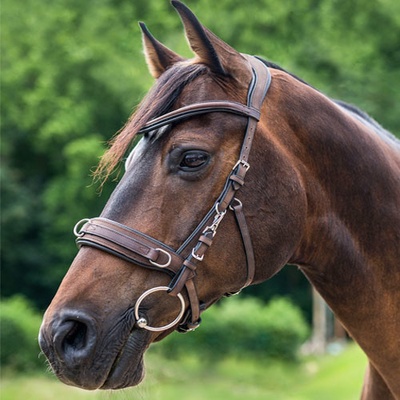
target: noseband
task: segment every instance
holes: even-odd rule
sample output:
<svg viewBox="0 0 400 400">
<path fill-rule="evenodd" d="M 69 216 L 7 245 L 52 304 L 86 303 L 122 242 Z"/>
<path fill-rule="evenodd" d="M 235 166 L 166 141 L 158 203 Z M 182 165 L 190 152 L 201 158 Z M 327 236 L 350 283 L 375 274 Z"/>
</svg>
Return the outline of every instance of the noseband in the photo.
<svg viewBox="0 0 400 400">
<path fill-rule="evenodd" d="M 200 304 L 194 282 L 195 272 L 211 244 L 220 224 L 229 209 L 233 211 L 241 235 L 246 256 L 247 268 L 247 275 L 245 283 L 241 285 L 239 291 L 252 283 L 255 270 L 254 254 L 241 202 L 234 195 L 243 186 L 249 166 L 248 159 L 257 124 L 260 118 L 260 110 L 271 81 L 271 76 L 267 66 L 255 57 L 245 55 L 252 68 L 252 79 L 249 86 L 246 105 L 231 101 L 216 101 L 202 102 L 180 108 L 150 121 L 138 132 L 145 133 L 172 123 L 178 122 L 197 115 L 214 112 L 225 112 L 247 117 L 248 121 L 239 159 L 233 168 L 218 199 L 203 219 L 177 251 L 165 244 L 143 233 L 106 218 L 85 219 L 77 223 L 74 229 L 77 245 L 94 247 L 140 266 L 169 274 L 172 279 L 169 285 L 152 288 L 144 292 L 137 300 L 135 306 L 136 326 L 152 331 L 163 331 L 171 328 L 179 323 L 178 331 L 184 332 L 193 330 L 200 325 L 200 312 L 210 304 Z M 140 305 L 146 297 L 157 291 L 163 291 L 178 298 L 181 304 L 179 315 L 169 324 L 159 327 L 149 326 L 146 318 L 140 314 Z M 185 286 L 191 307 L 184 318 L 186 307 L 181 291 Z"/>
</svg>

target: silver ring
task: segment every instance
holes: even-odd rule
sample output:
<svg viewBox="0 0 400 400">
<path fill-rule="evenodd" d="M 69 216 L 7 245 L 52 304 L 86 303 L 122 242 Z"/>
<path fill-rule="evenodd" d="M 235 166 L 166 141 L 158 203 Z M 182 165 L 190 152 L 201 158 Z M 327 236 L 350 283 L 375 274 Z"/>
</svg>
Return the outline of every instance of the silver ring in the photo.
<svg viewBox="0 0 400 400">
<path fill-rule="evenodd" d="M 226 214 L 226 210 L 223 211 L 219 211 L 219 207 L 220 203 L 218 202 L 216 202 L 215 205 L 215 210 L 218 216 L 221 217 L 225 215 Z"/>
<path fill-rule="evenodd" d="M 81 230 L 85 224 L 91 221 L 89 218 L 86 218 L 81 220 L 76 223 L 73 229 L 73 232 L 76 237 L 80 237 L 83 236 L 84 233 L 82 232 L 81 234 Z"/>
<path fill-rule="evenodd" d="M 233 198 L 232 202 L 229 206 L 230 210 L 234 211 L 232 210 L 234 210 L 233 201 L 237 201 L 236 202 L 239 207 L 242 207 L 242 203 L 239 199 L 235 197 L 236 198 Z"/>
<path fill-rule="evenodd" d="M 170 323 L 166 325 L 159 327 L 154 327 L 147 325 L 147 320 L 144 318 L 139 316 L 139 307 L 142 301 L 149 295 L 155 292 L 160 291 L 167 291 L 171 289 L 166 286 L 161 286 L 152 288 L 144 292 L 138 299 L 135 305 L 134 314 L 135 314 L 135 318 L 139 327 L 150 331 L 158 332 L 166 330 L 172 327 L 178 323 L 181 319 L 185 311 L 185 302 L 183 296 L 178 292 L 177 296 L 180 301 L 181 305 L 181 309 L 178 316 Z"/>
</svg>

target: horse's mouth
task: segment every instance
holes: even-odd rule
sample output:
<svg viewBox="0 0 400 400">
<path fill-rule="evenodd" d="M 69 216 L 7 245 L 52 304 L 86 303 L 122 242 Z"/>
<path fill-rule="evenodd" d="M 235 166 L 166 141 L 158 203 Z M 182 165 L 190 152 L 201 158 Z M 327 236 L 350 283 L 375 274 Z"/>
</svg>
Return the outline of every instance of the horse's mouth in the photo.
<svg viewBox="0 0 400 400">
<path fill-rule="evenodd" d="M 117 355 L 109 371 L 106 379 L 100 389 L 108 389 L 116 390 L 138 385 L 143 379 L 145 375 L 144 360 L 144 354 L 149 345 L 150 344 L 144 341 L 136 328 L 129 336 L 122 348 Z"/>
</svg>

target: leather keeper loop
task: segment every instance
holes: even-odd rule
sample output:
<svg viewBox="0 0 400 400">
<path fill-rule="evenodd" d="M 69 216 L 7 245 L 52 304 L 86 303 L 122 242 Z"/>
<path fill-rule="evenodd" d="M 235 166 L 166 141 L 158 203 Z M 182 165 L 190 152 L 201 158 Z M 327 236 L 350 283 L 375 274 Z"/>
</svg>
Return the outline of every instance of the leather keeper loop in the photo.
<svg viewBox="0 0 400 400">
<path fill-rule="evenodd" d="M 183 265 L 181 269 L 178 273 L 172 280 L 169 285 L 170 290 L 167 292 L 172 296 L 177 296 L 182 290 L 185 286 L 189 280 L 193 279 L 195 276 L 194 270 L 195 268 L 194 264 L 193 263 L 190 269 L 187 265 Z"/>
<path fill-rule="evenodd" d="M 197 266 L 196 264 L 192 262 L 188 259 L 185 259 L 183 263 L 183 267 L 184 266 L 190 270 L 194 273 L 195 269 L 196 271 Z"/>
<path fill-rule="evenodd" d="M 230 178 L 230 180 L 236 182 L 234 183 L 238 183 L 241 186 L 245 185 L 244 184 L 244 178 L 241 177 L 237 175 L 231 175 Z"/>
<path fill-rule="evenodd" d="M 204 234 L 200 236 L 199 241 L 200 242 L 204 243 L 206 246 L 210 247 L 213 241 L 213 240 L 212 236 L 211 238 L 208 237 Z"/>
</svg>

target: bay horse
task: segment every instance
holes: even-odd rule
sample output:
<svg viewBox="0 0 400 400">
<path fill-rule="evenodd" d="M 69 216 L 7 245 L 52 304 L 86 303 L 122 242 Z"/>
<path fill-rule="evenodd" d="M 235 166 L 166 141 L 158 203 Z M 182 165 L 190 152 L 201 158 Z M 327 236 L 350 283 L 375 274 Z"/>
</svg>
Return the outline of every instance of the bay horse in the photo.
<svg viewBox="0 0 400 400">
<path fill-rule="evenodd" d="M 137 385 L 144 377 L 143 355 L 151 343 L 162 339 L 175 330 L 190 331 L 199 326 L 201 313 L 224 295 L 240 291 L 243 287 L 267 280 L 287 264 L 297 265 L 327 302 L 351 335 L 367 355 L 369 362 L 361 397 L 365 399 L 400 399 L 400 142 L 371 118 L 356 108 L 330 99 L 309 85 L 274 64 L 238 52 L 209 31 L 183 3 L 173 0 L 172 4 L 181 17 L 189 44 L 195 55 L 193 59 L 185 59 L 163 45 L 141 24 L 146 61 L 156 83 L 114 141 L 98 167 L 106 176 L 127 153 L 138 134 L 143 136 L 125 160 L 125 172 L 99 218 L 82 220 L 74 229 L 80 249 L 44 316 L 39 338 L 41 347 L 55 373 L 64 383 L 87 389 L 117 389 Z"/>
</svg>

